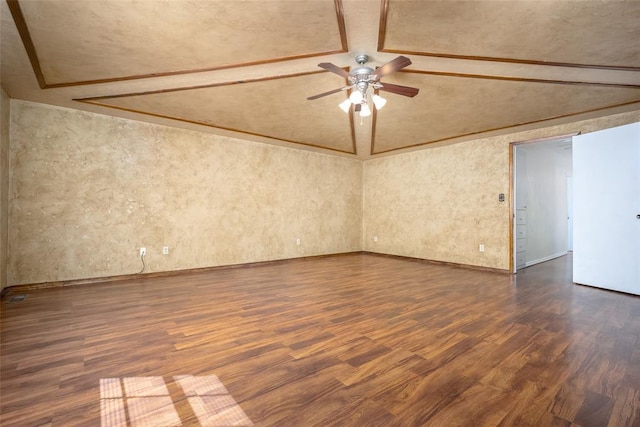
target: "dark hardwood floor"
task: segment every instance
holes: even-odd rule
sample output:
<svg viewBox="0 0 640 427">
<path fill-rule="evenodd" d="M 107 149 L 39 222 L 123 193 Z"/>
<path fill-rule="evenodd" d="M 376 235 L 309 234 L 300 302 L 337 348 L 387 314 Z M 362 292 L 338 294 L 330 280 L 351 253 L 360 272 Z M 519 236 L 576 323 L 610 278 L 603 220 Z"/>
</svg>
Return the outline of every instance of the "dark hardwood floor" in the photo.
<svg viewBox="0 0 640 427">
<path fill-rule="evenodd" d="M 354 254 L 125 282 L 28 291 L 26 301 L 1 304 L 1 365 L 0 406 L 2 426 L 239 425 L 315 426 L 515 426 L 640 426 L 640 298 L 570 283 L 570 259 L 565 257 L 526 269 L 516 276 L 454 268 L 368 254 Z"/>
</svg>

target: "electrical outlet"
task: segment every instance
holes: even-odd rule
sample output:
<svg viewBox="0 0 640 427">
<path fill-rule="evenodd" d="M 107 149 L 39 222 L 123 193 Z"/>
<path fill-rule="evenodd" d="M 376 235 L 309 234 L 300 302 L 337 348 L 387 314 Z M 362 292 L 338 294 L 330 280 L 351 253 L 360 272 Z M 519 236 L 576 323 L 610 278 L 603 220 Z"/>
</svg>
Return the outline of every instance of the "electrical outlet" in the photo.
<svg viewBox="0 0 640 427">
<path fill-rule="evenodd" d="M 485 251 L 485 247 L 484 244 L 480 244 L 479 246 L 479 250 L 480 252 L 484 252 Z"/>
<path fill-rule="evenodd" d="M 145 256 L 146 254 L 146 247 L 141 247 L 139 250 L 140 257 L 141 256 Z"/>
<path fill-rule="evenodd" d="M 299 238 L 297 239 L 296 240 L 296 245 L 299 245 L 297 246 L 301 245 L 301 239 Z"/>
<path fill-rule="evenodd" d="M 378 241 L 378 237 L 377 236 L 373 236 L 373 241 L 376 242 Z"/>
<path fill-rule="evenodd" d="M 169 248 L 168 246 L 164 246 L 162 249 L 162 254 L 166 255 L 169 254 Z"/>
</svg>

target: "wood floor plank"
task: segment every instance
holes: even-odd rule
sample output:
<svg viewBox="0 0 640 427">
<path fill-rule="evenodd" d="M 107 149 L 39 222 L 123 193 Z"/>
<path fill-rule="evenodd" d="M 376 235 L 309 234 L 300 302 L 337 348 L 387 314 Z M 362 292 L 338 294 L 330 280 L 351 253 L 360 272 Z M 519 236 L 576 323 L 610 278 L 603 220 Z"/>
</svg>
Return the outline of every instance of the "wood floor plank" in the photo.
<svg viewBox="0 0 640 427">
<path fill-rule="evenodd" d="M 583 403 L 575 417 L 574 422 L 579 425 L 607 425 L 611 415 L 614 405 L 614 403 L 612 399 L 606 396 L 588 390 Z"/>
<path fill-rule="evenodd" d="M 608 424 L 609 427 L 619 426 L 620 427 L 630 427 L 637 423 L 640 418 L 640 408 L 638 404 L 640 401 L 640 390 L 626 387 L 622 387 L 619 391 L 614 402 L 614 406 Z"/>
<path fill-rule="evenodd" d="M 119 419 L 132 426 L 136 419 L 159 426 L 177 420 L 183 425 L 196 426 L 224 417 L 224 410 L 241 421 L 247 417 L 255 426 L 515 426 L 640 426 L 640 297 L 572 284 L 570 255 L 522 270 L 516 276 L 444 266 L 370 254 L 349 254 L 146 279 L 29 291 L 26 301 L 8 304 L 6 296 L 0 307 L 0 426 L 114 426 Z M 190 377 L 201 387 L 188 396 L 178 382 Z M 132 384 L 156 384 L 150 389 Z"/>
</svg>

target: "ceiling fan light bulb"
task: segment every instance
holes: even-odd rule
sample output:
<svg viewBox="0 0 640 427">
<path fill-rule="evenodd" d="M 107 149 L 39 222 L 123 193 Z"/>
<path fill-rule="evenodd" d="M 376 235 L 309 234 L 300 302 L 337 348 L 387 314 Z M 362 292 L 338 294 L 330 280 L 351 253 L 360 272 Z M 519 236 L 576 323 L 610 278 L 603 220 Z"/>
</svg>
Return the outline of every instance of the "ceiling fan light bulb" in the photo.
<svg viewBox="0 0 640 427">
<path fill-rule="evenodd" d="M 360 116 L 363 117 L 367 117 L 371 115 L 372 114 L 371 110 L 367 104 L 362 104 L 360 112 Z"/>
<path fill-rule="evenodd" d="M 356 90 L 350 94 L 349 98 L 352 104 L 359 104 L 361 103 L 363 99 L 363 95 L 360 91 Z"/>
<path fill-rule="evenodd" d="M 348 113 L 351 106 L 351 100 L 349 99 L 345 99 L 344 101 L 339 104 L 340 109 L 341 109 L 346 113 Z"/>
<path fill-rule="evenodd" d="M 380 110 L 386 105 L 387 101 L 386 99 L 376 94 L 375 94 L 372 96 L 372 100 L 377 110 Z"/>
</svg>

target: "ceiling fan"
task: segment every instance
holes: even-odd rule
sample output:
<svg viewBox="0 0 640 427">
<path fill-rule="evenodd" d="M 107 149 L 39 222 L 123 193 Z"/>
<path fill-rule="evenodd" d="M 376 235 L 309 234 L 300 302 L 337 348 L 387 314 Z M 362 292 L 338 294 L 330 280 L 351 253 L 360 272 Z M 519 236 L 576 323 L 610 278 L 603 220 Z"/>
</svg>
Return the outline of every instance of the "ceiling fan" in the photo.
<svg viewBox="0 0 640 427">
<path fill-rule="evenodd" d="M 355 88 L 351 93 L 348 99 L 343 102 L 339 105 L 343 111 L 348 112 L 353 103 L 356 112 L 360 112 L 360 117 L 365 117 L 371 115 L 371 110 L 368 103 L 368 89 L 384 91 L 409 97 L 413 97 L 418 94 L 419 89 L 411 87 L 387 83 L 380 82 L 381 78 L 406 67 L 411 64 L 411 60 L 403 56 L 399 56 L 391 61 L 375 69 L 364 65 L 370 58 L 366 55 L 359 55 L 355 58 L 359 66 L 353 69 L 349 72 L 338 66 L 331 63 L 322 63 L 318 64 L 319 67 L 345 78 L 349 83 L 347 86 L 322 93 L 306 98 L 309 100 L 314 100 L 335 93 Z M 373 103 L 378 110 L 384 107 L 387 101 L 379 95 L 372 93 L 371 98 Z"/>
</svg>

